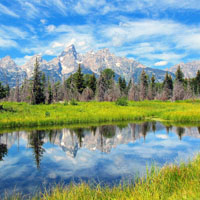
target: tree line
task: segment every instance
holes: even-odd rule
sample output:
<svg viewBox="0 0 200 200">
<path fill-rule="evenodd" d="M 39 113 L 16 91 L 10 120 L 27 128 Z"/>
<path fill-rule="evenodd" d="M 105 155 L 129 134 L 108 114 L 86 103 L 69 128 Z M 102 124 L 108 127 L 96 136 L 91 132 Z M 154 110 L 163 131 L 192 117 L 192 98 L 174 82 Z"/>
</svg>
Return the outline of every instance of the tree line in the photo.
<svg viewBox="0 0 200 200">
<path fill-rule="evenodd" d="M 66 80 L 55 82 L 46 77 L 44 73 L 40 70 L 39 63 L 36 59 L 33 75 L 30 80 L 26 79 L 20 85 L 18 80 L 15 88 L 10 89 L 8 85 L 4 85 L 0 82 L 0 99 L 4 99 L 8 101 L 25 102 L 33 104 L 50 104 L 54 102 L 77 100 L 75 101 L 89 101 L 93 100 L 102 101 L 116 101 L 117 99 L 124 98 L 135 101 L 150 100 L 174 100 L 172 101 L 188 99 L 198 98 L 200 94 L 200 71 L 198 71 L 195 78 L 184 78 L 184 75 L 179 66 L 175 74 L 175 79 L 173 80 L 171 76 L 167 71 L 163 82 L 156 82 L 155 76 L 149 77 L 143 69 L 141 74 L 139 83 L 135 83 L 133 79 L 127 82 L 125 78 L 119 77 L 117 82 L 115 79 L 115 74 L 113 70 L 109 69 L 103 70 L 97 78 L 94 74 L 83 74 L 80 64 L 76 73 L 70 75 Z"/>
</svg>

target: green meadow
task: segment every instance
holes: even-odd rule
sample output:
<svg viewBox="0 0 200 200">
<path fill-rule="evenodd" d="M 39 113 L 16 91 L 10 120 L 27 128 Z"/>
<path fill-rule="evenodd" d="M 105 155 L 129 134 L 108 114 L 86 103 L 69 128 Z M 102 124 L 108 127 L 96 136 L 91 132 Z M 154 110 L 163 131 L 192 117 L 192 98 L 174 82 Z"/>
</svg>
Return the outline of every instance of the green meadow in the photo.
<svg viewBox="0 0 200 200">
<path fill-rule="evenodd" d="M 78 102 L 78 105 L 71 105 L 68 103 L 59 103 L 48 105 L 32 105 L 25 103 L 16 103 L 4 102 L 0 104 L 3 105 L 3 109 L 0 112 L 0 127 L 3 128 L 31 127 L 44 126 L 57 126 L 77 124 L 99 123 L 108 122 L 132 121 L 137 120 L 137 121 L 152 120 L 175 123 L 175 122 L 188 123 L 200 122 L 200 100 L 191 101 L 187 100 L 187 101 L 170 102 L 154 101 L 143 101 L 137 102 L 129 101 L 128 106 L 124 106 L 116 105 L 115 102 Z"/>
</svg>

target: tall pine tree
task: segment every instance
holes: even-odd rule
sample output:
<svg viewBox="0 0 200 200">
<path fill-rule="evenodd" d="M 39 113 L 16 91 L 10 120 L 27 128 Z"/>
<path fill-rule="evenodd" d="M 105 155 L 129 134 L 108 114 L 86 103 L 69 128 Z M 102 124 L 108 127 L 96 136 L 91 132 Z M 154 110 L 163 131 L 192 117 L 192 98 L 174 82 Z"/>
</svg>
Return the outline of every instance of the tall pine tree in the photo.
<svg viewBox="0 0 200 200">
<path fill-rule="evenodd" d="M 184 75 L 182 71 L 181 70 L 180 65 L 179 65 L 175 74 L 176 76 L 175 81 L 177 81 L 181 83 L 184 83 Z"/>
<path fill-rule="evenodd" d="M 148 77 L 145 71 L 143 70 L 140 77 L 140 98 L 141 100 L 145 100 L 147 98 L 148 86 Z"/>
<path fill-rule="evenodd" d="M 33 78 L 32 95 L 32 104 L 38 104 L 45 103 L 45 98 L 44 87 L 44 83 L 43 81 L 45 80 L 44 75 L 42 78 L 42 74 L 39 68 L 39 63 L 36 57 L 36 61 L 34 71 Z"/>
<path fill-rule="evenodd" d="M 77 72 L 73 75 L 73 76 L 75 83 L 77 89 L 80 94 L 82 93 L 85 88 L 84 81 L 84 77 L 82 76 L 84 76 L 82 72 L 80 64 L 79 65 Z"/>
</svg>

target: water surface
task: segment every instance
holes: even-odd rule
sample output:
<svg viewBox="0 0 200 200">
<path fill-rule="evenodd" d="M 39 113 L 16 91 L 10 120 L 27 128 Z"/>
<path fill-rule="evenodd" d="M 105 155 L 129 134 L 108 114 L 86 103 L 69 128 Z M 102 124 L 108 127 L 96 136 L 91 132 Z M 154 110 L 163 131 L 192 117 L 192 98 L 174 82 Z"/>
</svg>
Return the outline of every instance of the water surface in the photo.
<svg viewBox="0 0 200 200">
<path fill-rule="evenodd" d="M 32 193 L 42 188 L 51 186 L 52 184 L 59 183 L 69 184 L 72 181 L 76 182 L 87 181 L 110 185 L 118 183 L 122 180 L 134 179 L 135 176 L 141 176 L 145 174 L 147 166 L 151 166 L 154 162 L 159 168 L 168 163 L 177 162 L 187 159 L 200 151 L 200 128 L 196 127 L 174 127 L 170 126 L 166 127 L 160 123 L 154 123 L 146 122 L 141 124 L 130 124 L 127 126 L 122 126 L 108 125 L 96 127 L 55 130 L 47 130 L 23 131 L 1 134 L 0 137 L 0 193 L 3 194 L 5 190 L 9 193 L 12 193 L 14 189 L 24 193 Z"/>
</svg>

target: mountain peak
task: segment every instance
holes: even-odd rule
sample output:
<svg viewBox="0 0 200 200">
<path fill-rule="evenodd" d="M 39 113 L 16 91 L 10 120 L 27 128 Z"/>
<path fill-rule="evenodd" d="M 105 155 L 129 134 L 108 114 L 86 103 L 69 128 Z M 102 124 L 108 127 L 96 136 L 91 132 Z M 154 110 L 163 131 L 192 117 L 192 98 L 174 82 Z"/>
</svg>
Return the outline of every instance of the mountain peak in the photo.
<svg viewBox="0 0 200 200">
<path fill-rule="evenodd" d="M 71 51 L 76 51 L 74 44 L 70 44 L 72 45 L 67 46 L 64 51 L 66 52 Z"/>
<path fill-rule="evenodd" d="M 68 46 L 67 46 L 63 52 L 61 53 L 60 57 L 62 57 L 66 55 L 66 54 L 70 54 L 74 55 L 75 58 L 77 54 L 77 53 L 74 45 L 72 44 Z"/>
<path fill-rule="evenodd" d="M 107 54 L 110 54 L 110 52 L 109 48 L 102 48 L 104 49 L 100 49 L 99 52 Z"/>
<path fill-rule="evenodd" d="M 10 56 L 6 56 L 0 60 L 0 67 L 5 68 L 13 68 L 13 69 L 17 67 L 15 62 L 14 62 Z"/>
</svg>

